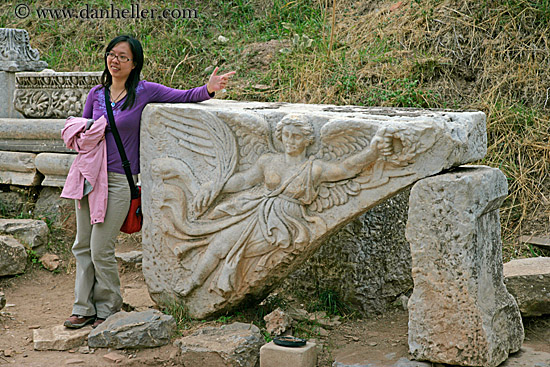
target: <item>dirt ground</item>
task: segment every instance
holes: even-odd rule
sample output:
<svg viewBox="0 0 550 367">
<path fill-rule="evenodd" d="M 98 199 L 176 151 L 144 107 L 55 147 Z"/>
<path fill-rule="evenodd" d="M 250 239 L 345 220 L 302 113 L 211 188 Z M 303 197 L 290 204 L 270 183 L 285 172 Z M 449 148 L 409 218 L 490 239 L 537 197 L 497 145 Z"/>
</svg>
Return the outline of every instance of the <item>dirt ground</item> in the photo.
<svg viewBox="0 0 550 367">
<path fill-rule="evenodd" d="M 56 351 L 34 351 L 33 346 L 33 330 L 37 328 L 45 329 L 61 324 L 70 315 L 73 298 L 74 276 L 74 260 L 66 253 L 63 269 L 56 273 L 48 271 L 36 264 L 30 265 L 26 273 L 20 276 L 0 279 L 0 290 L 6 294 L 7 305 L 0 313 L 0 365 L 29 366 L 62 366 L 67 365 L 90 366 L 110 366 L 114 363 L 109 361 L 103 356 L 113 351 L 106 349 L 98 349 L 90 353 L 78 349 L 60 352 Z M 318 366 L 329 367 L 336 360 L 343 363 L 352 364 L 368 361 L 376 366 L 392 366 L 401 357 L 408 357 L 407 334 L 407 313 L 403 310 L 396 310 L 378 318 L 343 320 L 342 324 L 332 329 L 327 329 L 316 336 L 320 350 Z M 175 357 L 178 349 L 172 345 L 151 349 L 114 351 L 124 356 L 119 364 L 125 366 L 168 366 L 177 365 Z M 525 319 L 526 335 L 524 347 L 541 352 L 550 352 L 550 317 L 543 318 Z M 121 269 L 121 279 L 122 287 L 138 285 L 145 288 L 145 282 L 139 269 Z M 124 238 L 117 250 L 122 252 L 136 249 L 132 238 Z M 187 335 L 200 326 L 221 324 L 213 321 L 204 323 L 197 323 L 183 334 Z"/>
</svg>

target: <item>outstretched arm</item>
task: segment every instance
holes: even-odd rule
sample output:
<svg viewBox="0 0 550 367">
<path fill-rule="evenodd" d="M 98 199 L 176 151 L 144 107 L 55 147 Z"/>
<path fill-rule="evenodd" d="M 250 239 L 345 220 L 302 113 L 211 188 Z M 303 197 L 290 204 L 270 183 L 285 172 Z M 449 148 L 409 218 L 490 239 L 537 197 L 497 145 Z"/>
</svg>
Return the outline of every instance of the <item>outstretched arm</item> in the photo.
<svg viewBox="0 0 550 367">
<path fill-rule="evenodd" d="M 364 168 L 377 160 L 381 155 L 386 156 L 391 155 L 393 152 L 391 137 L 384 137 L 379 131 L 371 141 L 369 147 L 360 152 L 345 159 L 341 162 L 337 163 L 322 161 L 318 161 L 318 167 L 314 173 L 317 178 L 317 183 L 326 182 L 333 182 L 351 178 L 359 174 Z"/>
</svg>

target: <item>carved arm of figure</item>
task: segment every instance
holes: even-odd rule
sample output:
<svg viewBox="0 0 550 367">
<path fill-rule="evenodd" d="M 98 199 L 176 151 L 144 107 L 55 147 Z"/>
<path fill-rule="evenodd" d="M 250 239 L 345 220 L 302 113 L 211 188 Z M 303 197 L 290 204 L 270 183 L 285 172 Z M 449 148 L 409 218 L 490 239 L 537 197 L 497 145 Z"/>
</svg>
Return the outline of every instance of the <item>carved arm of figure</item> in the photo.
<svg viewBox="0 0 550 367">
<path fill-rule="evenodd" d="M 386 136 L 385 128 L 380 128 L 372 139 L 368 147 L 360 152 L 349 157 L 338 163 L 323 161 L 317 161 L 318 163 L 314 169 L 314 176 L 317 183 L 326 182 L 334 182 L 351 178 L 359 174 L 365 167 L 374 162 L 381 156 L 390 156 L 393 152 L 392 136 Z"/>
<path fill-rule="evenodd" d="M 231 193 L 245 190 L 263 182 L 263 169 L 266 158 L 263 156 L 251 167 L 245 171 L 236 173 L 228 179 L 220 193 Z M 216 182 L 211 181 L 202 185 L 194 199 L 192 206 L 196 213 L 202 213 L 205 209 L 209 207 L 216 197 Z"/>
</svg>

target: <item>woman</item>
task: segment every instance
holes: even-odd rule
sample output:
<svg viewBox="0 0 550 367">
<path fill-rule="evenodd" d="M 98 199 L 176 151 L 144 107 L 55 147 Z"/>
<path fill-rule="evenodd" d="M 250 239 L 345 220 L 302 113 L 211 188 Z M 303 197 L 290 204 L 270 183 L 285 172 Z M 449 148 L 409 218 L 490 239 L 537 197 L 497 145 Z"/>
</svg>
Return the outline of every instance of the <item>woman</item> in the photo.
<svg viewBox="0 0 550 367">
<path fill-rule="evenodd" d="M 309 215 L 306 209 L 318 196 L 321 183 L 339 181 L 355 177 L 366 167 L 382 156 L 392 155 L 393 145 L 378 134 L 373 138 L 369 147 L 337 163 L 307 157 L 306 148 L 314 142 L 313 127 L 301 116 L 291 115 L 284 118 L 277 124 L 275 136 L 283 145 L 284 153 L 268 153 L 261 156 L 250 169 L 234 174 L 225 184 L 221 193 L 245 192 L 229 201 L 220 203 L 207 217 L 213 224 L 205 226 L 204 237 L 194 233 L 197 238 L 206 237 L 206 241 L 200 242 L 208 246 L 197 262 L 197 256 L 190 256 L 192 262 L 196 264 L 190 277 L 182 280 L 181 288 L 175 290 L 182 296 L 187 296 L 196 288 L 202 285 L 215 272 L 212 282 L 206 286 L 223 297 L 230 292 L 251 286 L 250 282 L 261 278 L 250 273 L 263 273 L 275 265 L 292 258 L 306 249 L 310 242 L 315 227 L 324 228 L 324 223 L 320 217 Z M 195 212 L 202 212 L 214 201 L 216 191 L 211 182 L 201 187 L 193 202 Z M 185 257 L 186 253 L 195 248 L 197 241 L 189 241 L 187 245 L 179 245 L 179 258 Z M 260 191 L 252 192 L 244 191 L 257 186 L 262 187 Z M 198 233 L 200 225 L 196 224 L 194 228 Z"/>
<path fill-rule="evenodd" d="M 89 196 L 85 196 L 76 204 L 77 231 L 76 238 L 72 248 L 76 261 L 75 300 L 71 316 L 63 324 L 70 328 L 80 328 L 91 323 L 96 327 L 112 314 L 118 312 L 122 305 L 117 263 L 114 255 L 116 238 L 128 212 L 130 203 L 130 189 L 111 129 L 107 126 L 105 133 L 108 179 L 108 193 L 107 206 L 103 222 L 91 224 Z M 129 36 L 118 36 L 108 44 L 104 58 L 105 66 L 101 84 L 92 88 L 88 95 L 83 114 L 84 118 L 97 120 L 103 116 L 107 119 L 106 102 L 111 104 L 115 120 L 133 175 L 139 174 L 139 132 L 142 111 L 148 103 L 161 102 L 200 102 L 213 97 L 215 92 L 225 88 L 229 79 L 235 72 L 230 72 L 218 77 L 216 68 L 210 77 L 206 85 L 188 90 L 178 90 L 139 79 L 144 60 L 142 47 L 139 41 Z M 109 88 L 111 101 L 105 101 L 104 88 Z"/>
</svg>

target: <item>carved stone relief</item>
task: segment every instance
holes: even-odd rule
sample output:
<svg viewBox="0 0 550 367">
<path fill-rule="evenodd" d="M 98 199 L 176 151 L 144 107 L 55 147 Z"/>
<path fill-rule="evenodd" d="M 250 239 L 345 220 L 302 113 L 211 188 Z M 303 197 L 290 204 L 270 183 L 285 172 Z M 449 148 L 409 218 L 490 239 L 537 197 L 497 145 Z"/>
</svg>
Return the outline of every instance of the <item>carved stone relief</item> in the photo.
<svg viewBox="0 0 550 367">
<path fill-rule="evenodd" d="M 394 110 L 331 106 L 251 103 L 227 101 L 210 101 L 198 104 L 148 106 L 143 114 L 141 165 L 145 219 L 143 228 L 144 272 L 152 297 L 161 304 L 174 297 L 184 302 L 193 317 L 204 317 L 225 311 L 248 299 L 259 299 L 312 254 L 327 236 L 368 209 L 419 179 L 455 165 L 483 158 L 486 151 L 485 115 L 480 112 L 440 112 L 417 110 Z"/>
<path fill-rule="evenodd" d="M 16 110 L 22 113 L 25 117 L 32 118 L 66 118 L 70 116 L 81 116 L 89 90 L 94 86 L 100 83 L 101 72 L 64 72 L 44 71 L 39 73 L 32 72 L 26 73 L 18 73 L 16 76 L 16 87 L 14 103 Z"/>
<path fill-rule="evenodd" d="M 0 28 L 0 71 L 18 72 L 19 71 L 39 71 L 47 67 L 47 62 L 39 60 L 39 52 L 35 49 L 31 48 L 29 42 L 29 36 L 27 31 L 23 29 Z"/>
</svg>

